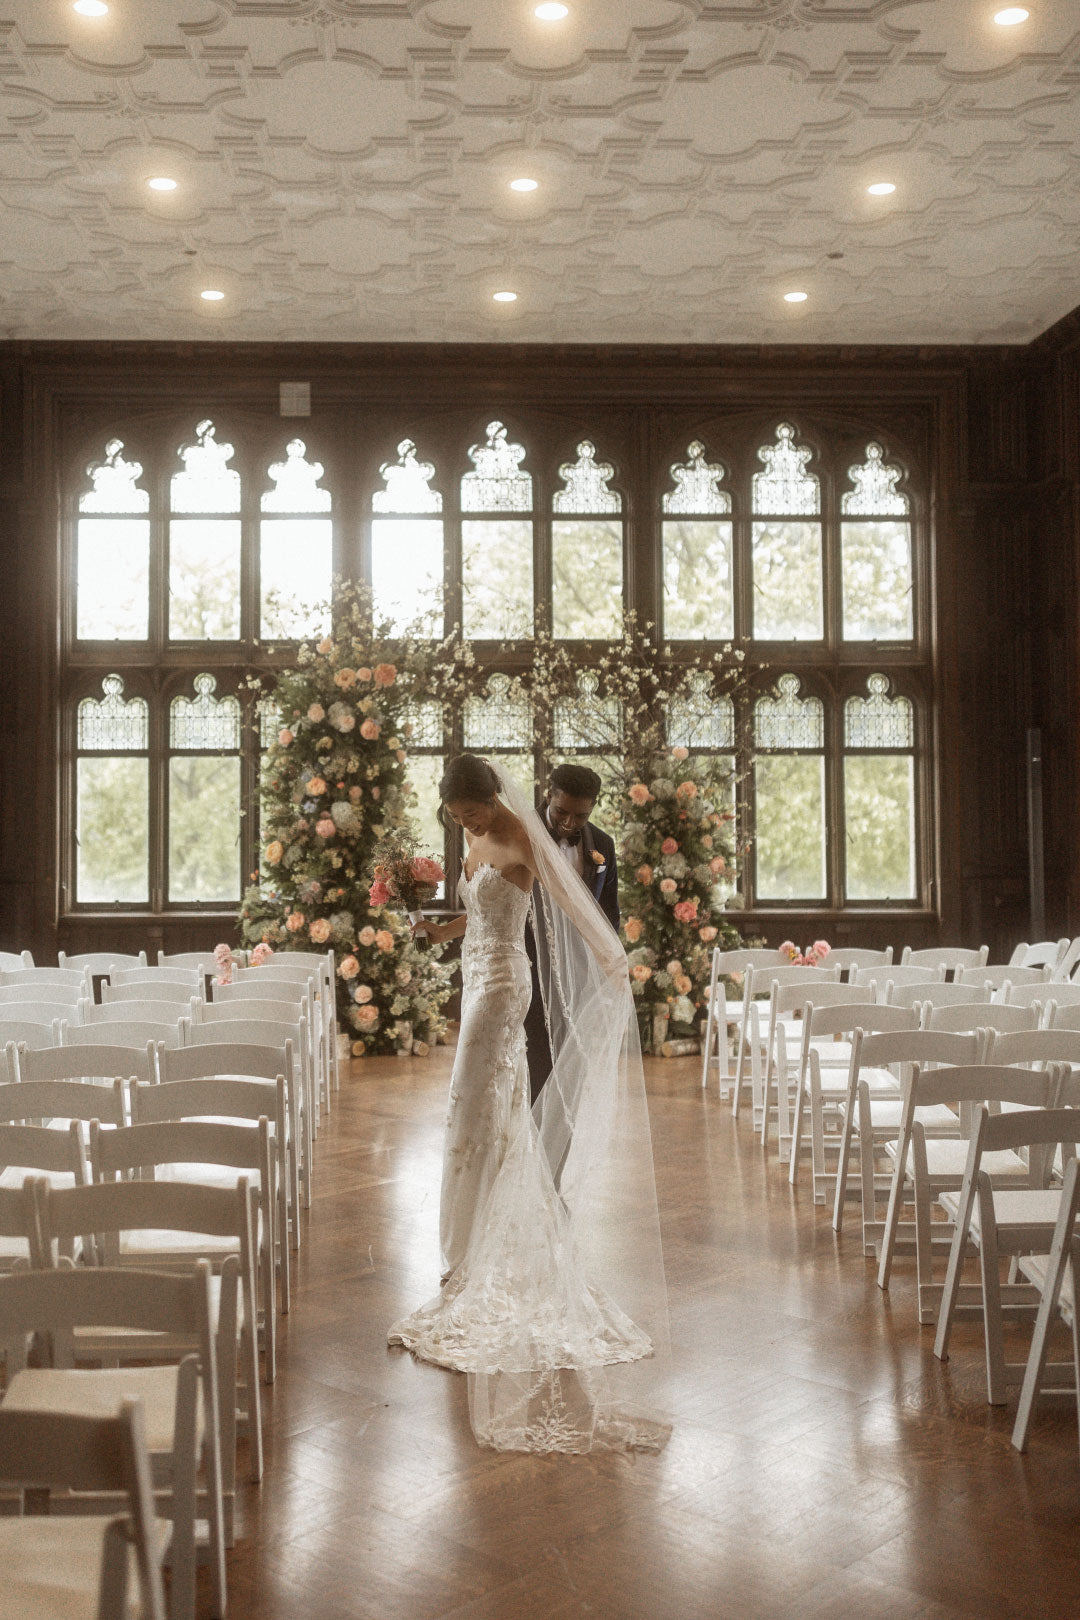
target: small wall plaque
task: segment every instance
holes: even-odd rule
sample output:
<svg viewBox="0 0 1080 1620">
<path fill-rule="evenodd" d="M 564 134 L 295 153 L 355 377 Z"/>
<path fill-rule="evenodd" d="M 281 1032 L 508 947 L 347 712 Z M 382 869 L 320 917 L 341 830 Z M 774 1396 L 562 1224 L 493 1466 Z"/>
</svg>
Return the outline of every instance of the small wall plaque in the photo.
<svg viewBox="0 0 1080 1620">
<path fill-rule="evenodd" d="M 311 415 L 311 382 L 280 382 L 279 387 L 279 412 L 282 417 L 306 417 Z"/>
</svg>

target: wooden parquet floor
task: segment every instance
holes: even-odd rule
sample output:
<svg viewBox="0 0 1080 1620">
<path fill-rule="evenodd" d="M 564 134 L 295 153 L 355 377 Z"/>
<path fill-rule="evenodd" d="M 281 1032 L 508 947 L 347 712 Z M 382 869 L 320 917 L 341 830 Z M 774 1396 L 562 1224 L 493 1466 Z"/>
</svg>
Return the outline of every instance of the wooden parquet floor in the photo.
<svg viewBox="0 0 1080 1620">
<path fill-rule="evenodd" d="M 840 1242 L 804 1187 L 793 1194 L 779 1165 L 714 1096 L 700 1092 L 696 1060 L 651 1062 L 648 1073 L 675 1347 L 674 1434 L 661 1456 L 540 1458 L 480 1451 L 468 1430 L 464 1380 L 385 1347 L 386 1325 L 435 1291 L 441 1128 L 451 1053 L 442 1048 L 426 1061 L 354 1064 L 319 1143 L 317 1189 L 288 1318 L 282 1321 L 277 1385 L 266 1391 L 266 1480 L 242 1491 L 238 1543 L 229 1560 L 230 1615 L 245 1620 L 566 1620 L 580 1616 L 642 1620 L 765 1620 L 770 1617 L 937 1620 L 1080 1616 L 1080 1462 L 1073 1406 L 1052 1402 L 1040 1416 L 1026 1457 L 1010 1448 L 1013 1409 L 986 1406 L 980 1325 L 960 1325 L 949 1365 L 933 1360 L 932 1330 L 916 1325 L 909 1262 L 901 1261 L 889 1297 L 881 1296 L 852 1224 Z"/>
</svg>

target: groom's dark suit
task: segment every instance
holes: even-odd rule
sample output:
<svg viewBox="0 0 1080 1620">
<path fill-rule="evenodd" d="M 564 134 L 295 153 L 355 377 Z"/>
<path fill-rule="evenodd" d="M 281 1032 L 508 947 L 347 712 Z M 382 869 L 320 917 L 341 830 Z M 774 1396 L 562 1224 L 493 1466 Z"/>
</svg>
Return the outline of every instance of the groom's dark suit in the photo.
<svg viewBox="0 0 1080 1620">
<path fill-rule="evenodd" d="M 582 832 L 583 880 L 614 928 L 618 930 L 620 921 L 615 843 L 611 836 L 591 822 L 587 822 Z M 526 929 L 526 946 L 532 970 L 532 998 L 525 1025 L 532 1102 L 536 1100 L 550 1072 L 551 1054 L 536 964 L 535 942 L 531 926 Z M 547 825 L 546 811 L 542 808 L 540 812 Z"/>
</svg>

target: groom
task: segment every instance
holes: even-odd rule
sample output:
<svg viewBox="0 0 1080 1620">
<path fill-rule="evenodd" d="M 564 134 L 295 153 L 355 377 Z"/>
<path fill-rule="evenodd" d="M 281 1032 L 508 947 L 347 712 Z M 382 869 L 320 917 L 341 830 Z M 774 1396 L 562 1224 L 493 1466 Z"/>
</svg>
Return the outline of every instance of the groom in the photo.
<svg viewBox="0 0 1080 1620">
<path fill-rule="evenodd" d="M 549 778 L 547 791 L 538 811 L 565 859 L 585 884 L 614 928 L 619 929 L 618 878 L 614 840 L 590 820 L 602 784 L 597 772 L 583 765 L 564 763 L 555 767 Z M 532 999 L 525 1025 L 532 1102 L 536 1100 L 551 1070 L 551 1055 L 536 964 L 535 945 L 531 929 L 527 930 L 526 943 L 532 967 Z"/>
</svg>

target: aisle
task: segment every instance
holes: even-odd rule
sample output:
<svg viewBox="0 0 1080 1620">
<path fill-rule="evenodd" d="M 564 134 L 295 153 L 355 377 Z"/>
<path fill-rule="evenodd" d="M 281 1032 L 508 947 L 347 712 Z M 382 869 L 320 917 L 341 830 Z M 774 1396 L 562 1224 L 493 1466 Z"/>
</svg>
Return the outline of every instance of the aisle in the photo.
<svg viewBox="0 0 1080 1620">
<path fill-rule="evenodd" d="M 933 1361 L 930 1330 L 916 1328 L 906 1273 L 884 1303 L 852 1237 L 839 1250 L 824 1212 L 810 1206 L 714 1097 L 703 1100 L 693 1059 L 648 1066 L 676 1354 L 674 1437 L 661 1457 L 540 1459 L 479 1451 L 468 1429 L 463 1380 L 385 1349 L 386 1324 L 425 1297 L 438 1277 L 436 1233 L 441 1120 L 451 1053 L 442 1048 L 427 1061 L 354 1064 L 319 1146 L 316 1203 L 279 1349 L 278 1383 L 267 1394 L 267 1470 L 263 1487 L 242 1493 L 243 1535 L 229 1561 L 233 1620 L 551 1620 L 574 1616 L 754 1620 L 784 1615 L 939 1620 L 955 1616 L 1066 1616 L 1078 1612 L 1076 1518 L 1080 1497 L 1076 1428 L 1071 1409 L 1039 1421 L 1026 1459 L 1010 1449 L 1011 1409 L 992 1413 L 985 1404 L 980 1328 L 961 1326 L 948 1368 Z"/>
</svg>

